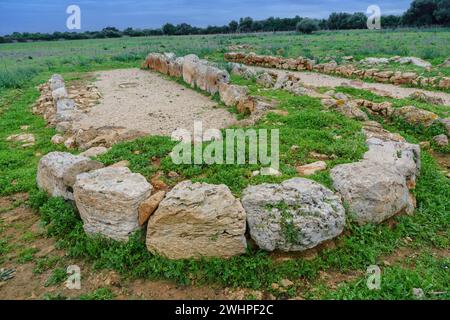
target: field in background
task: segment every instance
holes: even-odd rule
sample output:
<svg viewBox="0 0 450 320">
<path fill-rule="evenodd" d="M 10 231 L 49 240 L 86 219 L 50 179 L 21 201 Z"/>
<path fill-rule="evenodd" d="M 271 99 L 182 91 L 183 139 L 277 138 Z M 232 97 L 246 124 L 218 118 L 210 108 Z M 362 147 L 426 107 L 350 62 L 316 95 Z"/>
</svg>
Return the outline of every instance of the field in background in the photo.
<svg viewBox="0 0 450 320">
<path fill-rule="evenodd" d="M 295 57 L 302 56 L 316 59 L 319 63 L 327 57 L 332 57 L 339 62 L 343 56 L 353 55 L 357 60 L 367 57 L 416 56 L 427 60 L 436 66 L 450 57 L 450 29 L 407 29 L 394 31 L 369 31 L 365 30 L 317 32 L 311 35 L 303 35 L 295 33 L 265 33 L 259 34 L 195 36 L 165 36 L 130 38 L 83 40 L 5 44 L 0 44 L 0 87 L 18 87 L 36 73 L 60 68 L 67 69 L 86 70 L 95 65 L 110 65 L 117 62 L 122 63 L 137 62 L 141 60 L 150 52 L 164 52 L 171 51 L 179 55 L 192 53 L 218 61 L 223 61 L 223 53 L 227 52 L 230 45 L 247 44 L 257 53 Z M 450 68 L 442 68 L 441 73 L 450 74 Z"/>
</svg>

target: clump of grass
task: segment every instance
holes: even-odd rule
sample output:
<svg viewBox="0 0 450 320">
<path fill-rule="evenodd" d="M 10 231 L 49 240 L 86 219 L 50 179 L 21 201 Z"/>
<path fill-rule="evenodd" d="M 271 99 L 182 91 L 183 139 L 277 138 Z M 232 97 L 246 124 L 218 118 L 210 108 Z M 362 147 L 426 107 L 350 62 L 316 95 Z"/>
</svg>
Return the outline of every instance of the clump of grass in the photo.
<svg viewBox="0 0 450 320">
<path fill-rule="evenodd" d="M 21 67 L 16 67 L 12 68 L 4 66 L 6 67 L 0 69 L 0 88 L 8 89 L 9 88 L 21 88 L 33 77 L 40 71 L 39 68 L 33 66 Z"/>
<path fill-rule="evenodd" d="M 45 287 L 54 286 L 59 284 L 63 282 L 67 279 L 67 273 L 65 269 L 63 268 L 55 268 L 49 278 L 47 279 L 45 283 Z"/>
</svg>

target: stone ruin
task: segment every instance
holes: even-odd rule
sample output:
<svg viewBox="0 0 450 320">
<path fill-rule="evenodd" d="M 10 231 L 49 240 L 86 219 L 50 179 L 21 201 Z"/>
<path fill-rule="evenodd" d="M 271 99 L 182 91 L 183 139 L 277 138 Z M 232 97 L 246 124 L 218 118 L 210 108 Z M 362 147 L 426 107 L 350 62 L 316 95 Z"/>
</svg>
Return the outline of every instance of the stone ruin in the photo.
<svg viewBox="0 0 450 320">
<path fill-rule="evenodd" d="M 205 60 L 201 60 L 198 56 L 192 54 L 184 57 L 177 57 L 172 53 L 150 53 L 143 64 L 143 67 L 173 77 L 181 79 L 193 88 L 197 88 L 211 95 L 219 94 L 220 99 L 227 107 L 236 107 L 239 113 L 254 113 L 261 105 L 256 98 L 249 95 L 247 87 L 230 84 L 230 77 L 227 71 L 218 68 Z"/>
<path fill-rule="evenodd" d="M 159 191 L 140 174 L 131 172 L 127 167 L 118 165 L 106 167 L 101 163 L 89 158 L 98 155 L 96 150 L 89 150 L 81 155 L 74 155 L 63 152 L 52 152 L 42 157 L 38 166 L 37 181 L 39 188 L 52 196 L 58 196 L 75 203 L 82 219 L 85 232 L 91 235 L 99 235 L 119 241 L 127 241 L 134 232 L 146 228 L 146 244 L 149 252 L 174 259 L 213 257 L 228 258 L 245 253 L 249 240 L 265 251 L 299 252 L 316 247 L 341 235 L 344 230 L 346 218 L 344 203 L 348 205 L 348 213 L 357 224 L 380 223 L 399 214 L 413 214 L 416 203 L 412 191 L 420 171 L 420 147 L 406 142 L 401 136 L 386 131 L 377 122 L 365 121 L 363 130 L 368 148 L 360 162 L 338 165 L 330 171 L 335 192 L 314 181 L 301 177 L 291 179 L 278 184 L 264 184 L 248 186 L 243 192 L 240 199 L 235 197 L 227 186 L 183 181 L 168 191 Z M 145 61 L 145 66 L 162 73 L 183 79 L 188 83 L 210 93 L 219 93 L 227 104 L 237 103 L 248 98 L 247 89 L 230 84 L 228 74 L 203 62 L 192 55 L 181 58 L 168 54 L 150 54 Z M 53 80 L 61 86 L 61 79 L 54 76 Z M 64 108 L 56 108 L 56 112 L 64 112 Z M 224 91 L 234 91 L 229 96 Z"/>
<path fill-rule="evenodd" d="M 55 128 L 59 132 L 52 139 L 52 143 L 57 144 L 63 143 L 68 149 L 77 148 L 84 150 L 96 147 L 109 147 L 118 142 L 131 140 L 144 135 L 144 133 L 127 129 L 122 127 L 108 126 L 97 128 L 92 127 L 86 128 L 74 128 L 73 123 L 81 118 L 94 107 L 102 96 L 96 87 L 92 85 L 82 86 L 74 86 L 67 88 L 62 76 L 56 74 L 51 77 L 49 81 L 38 87 L 41 93 L 40 97 L 33 107 L 33 113 L 42 116 L 50 126 Z"/>
<path fill-rule="evenodd" d="M 232 62 L 255 66 L 288 70 L 299 71 L 305 70 L 318 72 L 328 74 L 333 74 L 348 77 L 354 77 L 362 79 L 371 79 L 381 83 L 406 84 L 418 86 L 433 87 L 442 89 L 446 89 L 450 88 L 450 77 L 423 77 L 414 72 L 389 71 L 385 71 L 374 68 L 368 69 L 357 69 L 354 65 L 350 64 L 340 65 L 334 61 L 318 64 L 313 60 L 301 57 L 295 58 L 285 58 L 272 56 L 258 55 L 254 53 L 233 52 L 225 53 L 225 60 Z"/>
</svg>

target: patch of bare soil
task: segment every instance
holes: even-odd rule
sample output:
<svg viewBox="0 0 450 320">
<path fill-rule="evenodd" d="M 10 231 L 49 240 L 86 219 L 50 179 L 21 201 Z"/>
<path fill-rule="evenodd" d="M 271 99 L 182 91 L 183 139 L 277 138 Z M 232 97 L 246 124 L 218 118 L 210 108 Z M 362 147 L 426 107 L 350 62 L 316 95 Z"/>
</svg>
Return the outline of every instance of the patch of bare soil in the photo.
<svg viewBox="0 0 450 320">
<path fill-rule="evenodd" d="M 15 269 L 14 277 L 6 281 L 0 281 L 0 300 L 44 299 L 47 295 L 54 296 L 58 295 L 69 298 L 76 298 L 81 295 L 91 293 L 100 288 L 108 288 L 113 294 L 115 299 L 156 299 L 179 300 L 202 299 L 228 299 L 233 297 L 227 289 L 211 286 L 180 286 L 168 281 L 131 280 L 123 278 L 113 271 L 101 270 L 93 270 L 92 265 L 88 262 L 72 259 L 66 256 L 65 252 L 56 248 L 54 239 L 46 237 L 45 232 L 39 222 L 39 216 L 24 204 L 14 207 L 16 203 L 20 203 L 27 198 L 27 194 L 19 194 L 7 197 L 0 197 L 0 245 L 5 242 L 8 249 L 0 258 L 0 268 Z M 53 285 L 46 284 L 55 269 L 60 268 L 65 269 L 73 264 L 81 268 L 81 290 L 68 289 L 64 282 Z M 38 267 L 39 263 L 47 259 L 57 261 L 54 265 L 48 268 Z M 34 249 L 31 259 L 24 259 L 23 253 L 28 249 Z"/>
<path fill-rule="evenodd" d="M 436 98 L 441 98 L 446 106 L 450 106 L 450 94 L 445 92 L 431 91 L 414 88 L 403 87 L 391 84 L 375 83 L 364 82 L 359 80 L 354 80 L 312 72 L 306 72 L 284 71 L 280 70 L 263 68 L 258 67 L 254 69 L 275 72 L 281 74 L 289 73 L 293 74 L 299 78 L 301 82 L 308 86 L 315 87 L 327 87 L 332 88 L 344 86 L 360 89 L 368 90 L 380 96 L 389 97 L 400 99 L 409 97 L 413 92 L 420 92 L 424 93 L 428 96 Z"/>
<path fill-rule="evenodd" d="M 187 88 L 156 73 L 137 69 L 118 69 L 120 70 L 103 71 L 96 74 L 97 79 L 94 83 L 102 95 L 100 103 L 92 108 L 81 120 L 73 124 L 74 128 L 80 128 L 85 129 L 91 127 L 97 128 L 109 126 L 123 127 L 130 130 L 134 130 L 154 135 L 163 135 L 170 136 L 176 129 L 186 129 L 192 132 L 194 121 L 202 121 L 204 130 L 212 128 L 218 129 L 225 128 L 236 122 L 235 116 L 223 108 L 219 108 L 216 102 L 205 96 L 193 90 Z"/>
</svg>

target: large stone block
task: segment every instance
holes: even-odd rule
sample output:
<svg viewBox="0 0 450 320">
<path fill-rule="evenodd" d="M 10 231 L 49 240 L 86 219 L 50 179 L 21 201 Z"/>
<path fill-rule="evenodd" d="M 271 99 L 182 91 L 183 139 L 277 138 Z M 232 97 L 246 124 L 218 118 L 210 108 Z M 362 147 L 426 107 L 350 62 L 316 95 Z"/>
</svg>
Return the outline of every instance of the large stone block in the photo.
<svg viewBox="0 0 450 320">
<path fill-rule="evenodd" d="M 331 170 L 331 176 L 333 180 L 333 186 L 341 195 L 344 200 L 349 206 L 350 211 L 355 221 L 360 224 L 373 223 L 379 223 L 395 215 L 403 213 L 412 214 L 414 210 L 414 200 L 410 194 L 406 179 L 402 174 L 393 167 L 383 163 L 364 160 L 360 162 L 341 165 L 337 166 Z"/>
<path fill-rule="evenodd" d="M 74 196 L 77 207 L 84 224 L 84 230 L 89 234 L 99 234 L 109 238 L 121 241 L 127 240 L 132 233 L 140 229 L 138 209 L 141 203 L 149 197 L 153 188 L 141 174 L 132 173 L 127 167 L 109 167 L 78 175 L 74 187 Z"/>
<path fill-rule="evenodd" d="M 334 238 L 343 232 L 345 221 L 345 211 L 340 199 L 332 191 L 313 181 L 302 178 L 294 178 L 279 184 L 265 184 L 247 187 L 243 193 L 242 202 L 247 214 L 247 221 L 251 237 L 260 248 L 269 251 L 279 250 L 284 251 L 301 251 L 312 248 L 323 242 Z"/>
<path fill-rule="evenodd" d="M 173 259 L 198 258 L 205 257 L 218 257 L 227 258 L 244 253 L 246 248 L 246 240 L 244 235 L 246 227 L 245 212 L 239 200 L 234 197 L 227 186 L 196 183 L 184 181 L 171 190 L 160 204 L 157 210 L 151 217 L 148 224 L 147 237 L 147 246 L 150 251 Z"/>
<path fill-rule="evenodd" d="M 68 200 L 72 200 L 74 199 L 72 190 L 77 174 L 101 168 L 104 166 L 101 163 L 82 156 L 76 156 L 69 153 L 59 152 L 53 152 L 42 157 L 39 163 L 37 175 L 37 183 L 40 189 L 55 197 L 62 197 Z"/>
</svg>

